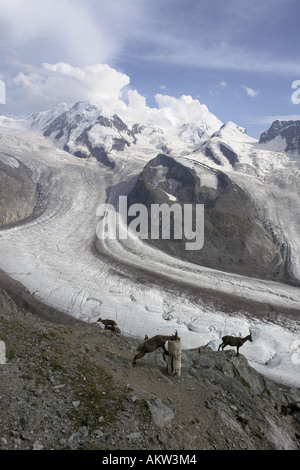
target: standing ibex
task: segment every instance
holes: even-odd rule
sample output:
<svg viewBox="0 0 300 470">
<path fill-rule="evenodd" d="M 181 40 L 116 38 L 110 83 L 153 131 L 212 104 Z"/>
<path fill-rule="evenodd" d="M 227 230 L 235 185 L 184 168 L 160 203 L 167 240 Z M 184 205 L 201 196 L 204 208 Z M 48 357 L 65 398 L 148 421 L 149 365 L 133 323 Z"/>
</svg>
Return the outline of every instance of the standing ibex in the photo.
<svg viewBox="0 0 300 470">
<path fill-rule="evenodd" d="M 168 355 L 168 352 L 165 347 L 165 343 L 170 340 L 171 341 L 175 341 L 178 337 L 178 333 L 176 330 L 175 335 L 156 335 L 150 338 L 146 335 L 144 341 L 138 345 L 137 349 L 137 353 L 134 358 L 133 361 L 134 366 L 136 364 L 136 360 L 143 357 L 146 353 L 148 353 L 152 352 L 158 348 L 162 348 L 164 352 L 164 355 Z"/>
<path fill-rule="evenodd" d="M 248 339 L 251 343 L 252 342 L 252 338 L 251 333 L 249 335 L 244 338 L 231 336 L 227 335 L 223 337 L 222 338 L 222 343 L 219 345 L 218 352 L 222 346 L 222 350 L 228 345 L 237 347 L 237 354 L 235 355 L 239 356 L 239 349 Z"/>
<path fill-rule="evenodd" d="M 108 329 L 116 333 L 120 333 L 121 332 L 120 328 L 118 328 L 117 324 L 114 320 L 108 319 L 102 319 L 100 318 L 96 321 L 99 322 L 100 322 L 105 325 L 105 329 Z"/>
</svg>

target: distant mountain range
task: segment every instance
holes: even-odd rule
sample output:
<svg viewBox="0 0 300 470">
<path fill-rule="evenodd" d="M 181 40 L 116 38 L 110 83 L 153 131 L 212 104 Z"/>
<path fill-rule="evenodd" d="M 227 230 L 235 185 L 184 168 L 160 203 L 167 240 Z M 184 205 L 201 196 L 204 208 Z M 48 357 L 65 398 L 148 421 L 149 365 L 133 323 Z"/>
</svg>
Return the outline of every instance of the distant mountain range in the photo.
<svg viewBox="0 0 300 470">
<path fill-rule="evenodd" d="M 94 157 L 101 163 L 114 169 L 115 163 L 109 156 L 115 152 L 123 152 L 129 148 L 146 149 L 153 152 L 164 153 L 170 155 L 205 151 L 205 156 L 213 163 L 220 166 L 228 162 L 233 167 L 239 163 L 239 156 L 231 147 L 230 140 L 242 139 L 240 134 L 247 135 L 246 130 L 230 122 L 224 124 L 207 110 L 204 116 L 197 122 L 174 123 L 174 119 L 164 119 L 158 118 L 156 124 L 151 120 L 146 120 L 139 122 L 134 122 L 130 119 L 126 121 L 126 113 L 121 117 L 116 114 L 111 115 L 104 109 L 86 102 L 78 102 L 72 105 L 62 104 L 49 111 L 32 114 L 26 121 L 31 128 L 39 130 L 44 136 L 48 137 L 60 148 L 80 158 Z M 272 144 L 272 150 L 282 152 L 282 151 L 293 154 L 300 154 L 300 121 L 280 121 L 276 120 L 269 129 L 262 133 L 259 140 L 260 144 Z M 219 138 L 218 149 L 214 144 Z"/>
<path fill-rule="evenodd" d="M 79 102 L 72 105 L 60 105 L 52 110 L 31 115 L 26 121 L 32 128 L 41 131 L 43 135 L 50 138 L 60 148 L 81 158 L 93 156 L 104 165 L 113 168 L 115 163 L 110 159 L 110 154 L 114 152 L 122 152 L 129 148 L 146 148 L 158 153 L 162 152 L 167 153 L 189 151 L 196 149 L 200 141 L 204 141 L 223 124 L 215 116 L 205 109 L 205 117 L 199 122 L 183 123 L 171 116 L 162 118 L 158 116 L 157 123 L 150 119 L 140 122 L 133 122 L 131 119 L 127 120 L 115 114 L 109 115 L 108 111 L 98 106 L 92 105 L 86 102 Z M 178 122 L 174 126 L 174 121 Z"/>
</svg>

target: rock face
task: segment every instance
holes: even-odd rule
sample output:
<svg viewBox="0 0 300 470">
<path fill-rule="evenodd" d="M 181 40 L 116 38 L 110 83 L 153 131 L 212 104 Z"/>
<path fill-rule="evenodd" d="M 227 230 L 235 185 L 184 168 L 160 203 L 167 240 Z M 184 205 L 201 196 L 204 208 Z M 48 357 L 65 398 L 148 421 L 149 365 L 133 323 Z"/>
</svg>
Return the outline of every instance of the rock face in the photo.
<svg viewBox="0 0 300 470">
<path fill-rule="evenodd" d="M 0 204 L 0 227 L 6 225 L 20 221 L 31 215 L 32 212 L 37 201 L 36 189 L 35 185 L 32 181 L 30 171 L 20 162 L 9 156 L 3 156 L 0 160 L 0 201 L 5 201 L 5 204 Z"/>
<path fill-rule="evenodd" d="M 151 240 L 150 219 L 148 224 L 149 232 L 147 242 L 176 257 L 198 264 L 235 273 L 267 278 L 281 277 L 283 273 L 283 264 L 281 260 L 280 253 L 271 235 L 264 227 L 258 218 L 253 204 L 245 192 L 226 175 L 222 172 L 199 163 L 192 166 L 187 166 L 184 160 L 160 154 L 145 166 L 128 198 L 128 206 L 138 202 L 148 207 L 148 213 L 151 217 L 151 204 L 167 204 L 171 206 L 177 202 L 183 209 L 185 204 L 204 204 L 204 245 L 201 250 L 186 251 L 186 239 L 174 239 L 174 225 L 171 224 L 171 234 L 170 239 Z M 176 213 L 172 219 L 175 225 Z M 195 222 L 195 210 L 192 216 Z"/>
<path fill-rule="evenodd" d="M 296 121 L 281 121 L 277 120 L 272 123 L 270 128 L 262 133 L 260 137 L 259 143 L 264 143 L 269 142 L 273 140 L 278 137 L 280 137 L 286 142 L 285 152 L 295 152 L 300 154 L 300 120 Z"/>
<path fill-rule="evenodd" d="M 88 133 L 95 128 L 100 127 L 109 129 L 115 128 L 115 130 L 127 130 L 127 126 L 115 115 L 110 119 L 100 115 L 95 119 L 93 123 L 89 123 L 87 116 L 98 109 L 92 105 L 85 107 L 83 114 L 82 103 L 76 103 L 68 112 L 66 111 L 53 120 L 44 128 L 43 135 L 47 137 L 52 137 L 57 141 L 62 141 L 64 150 L 80 158 L 85 158 L 92 156 L 101 163 L 113 169 L 115 164 L 109 159 L 107 151 L 104 145 L 100 143 L 94 144 Z M 120 140 L 122 140 L 124 149 L 126 142 L 124 139 L 118 139 L 112 146 L 120 146 Z"/>
<path fill-rule="evenodd" d="M 50 111 L 46 118 L 42 113 L 30 116 L 28 120 L 32 128 L 39 128 L 45 137 L 51 138 L 55 145 L 72 154 L 80 158 L 94 157 L 98 161 L 105 166 L 114 169 L 115 165 L 113 161 L 109 158 L 109 153 L 113 151 L 123 151 L 125 147 L 135 142 L 135 134 L 140 131 L 137 125 L 131 129 L 126 125 L 118 115 L 114 114 L 109 117 L 103 115 L 100 107 L 84 102 L 78 102 L 66 110 L 60 109 L 52 114 Z"/>
</svg>

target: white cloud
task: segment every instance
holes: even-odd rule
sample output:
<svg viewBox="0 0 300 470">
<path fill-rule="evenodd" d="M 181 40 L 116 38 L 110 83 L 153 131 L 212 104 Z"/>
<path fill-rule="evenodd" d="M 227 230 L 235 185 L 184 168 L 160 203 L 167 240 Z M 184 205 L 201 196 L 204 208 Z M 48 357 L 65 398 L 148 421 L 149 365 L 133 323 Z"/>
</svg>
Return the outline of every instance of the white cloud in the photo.
<svg viewBox="0 0 300 470">
<path fill-rule="evenodd" d="M 89 101 L 92 103 L 107 106 L 112 110 L 121 108 L 126 105 L 121 99 L 122 90 L 129 84 L 130 80 L 127 75 L 117 71 L 106 64 L 98 64 L 81 68 L 72 66 L 66 63 L 49 64 L 45 63 L 37 72 L 33 72 L 28 74 L 20 73 L 11 81 L 15 91 L 12 94 L 16 95 L 17 92 L 22 99 L 25 113 L 35 111 L 32 107 L 36 106 L 38 110 L 47 109 L 61 102 L 72 103 L 78 101 Z"/>
<path fill-rule="evenodd" d="M 196 119 L 200 119 L 208 114 L 208 110 L 206 105 L 202 104 L 197 100 L 188 95 L 183 95 L 179 98 L 161 94 L 156 94 L 155 99 L 161 111 L 166 113 L 171 110 L 174 117 L 179 122 L 187 122 L 192 121 Z"/>
<path fill-rule="evenodd" d="M 67 81 L 69 80 L 73 82 L 73 89 L 72 93 L 77 95 L 79 92 L 89 100 L 95 103 L 104 102 L 102 101 L 118 100 L 121 96 L 121 90 L 130 83 L 129 77 L 125 74 L 117 71 L 113 68 L 106 64 L 98 64 L 91 66 L 86 66 L 82 68 L 72 66 L 65 63 L 59 63 L 55 64 L 43 64 L 43 66 L 50 74 L 47 81 L 56 86 L 56 81 Z"/>
<path fill-rule="evenodd" d="M 126 117 L 134 121 L 144 122 L 155 125 L 159 125 L 164 127 L 175 126 L 179 126 L 189 122 L 200 123 L 206 122 L 209 131 L 213 132 L 221 126 L 222 122 L 210 113 L 206 105 L 202 104 L 197 100 L 188 95 L 183 95 L 178 98 L 171 96 L 160 94 L 156 94 L 155 99 L 159 108 L 151 108 L 147 106 L 145 98 L 139 94 L 136 90 L 130 90 L 128 93 L 129 104 L 126 110 Z"/>
<path fill-rule="evenodd" d="M 251 88 L 244 85 L 241 85 L 241 87 L 245 90 L 248 95 L 249 96 L 253 98 L 257 96 L 259 93 L 259 91 L 257 91 Z"/>
</svg>

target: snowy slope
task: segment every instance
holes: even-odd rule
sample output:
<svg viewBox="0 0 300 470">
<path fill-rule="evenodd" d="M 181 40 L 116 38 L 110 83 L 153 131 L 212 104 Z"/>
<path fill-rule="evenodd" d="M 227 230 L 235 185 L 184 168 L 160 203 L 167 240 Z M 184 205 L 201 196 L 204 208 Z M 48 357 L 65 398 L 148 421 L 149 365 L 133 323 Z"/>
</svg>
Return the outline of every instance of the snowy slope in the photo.
<svg viewBox="0 0 300 470">
<path fill-rule="evenodd" d="M 240 276 L 205 268 L 175 259 L 148 246 L 134 236 L 128 240 L 98 239 L 98 253 L 93 249 L 98 220 L 96 216 L 97 206 L 107 201 L 115 203 L 120 195 L 128 193 L 146 163 L 157 154 L 159 146 L 164 145 L 182 162 L 196 169 L 199 161 L 209 166 L 221 169 L 249 193 L 255 202 L 266 224 L 270 224 L 280 243 L 285 243 L 289 248 L 294 275 L 299 278 L 299 240 L 295 235 L 299 232 L 299 173 L 292 167 L 286 154 L 268 150 L 231 122 L 219 128 L 216 122 L 212 133 L 202 132 L 206 127 L 205 123 L 182 123 L 172 128 L 170 119 L 164 126 L 116 119 L 98 108 L 84 104 L 72 110 L 73 115 L 65 114 L 61 135 L 56 139 L 59 129 L 43 137 L 46 129 L 70 108 L 63 105 L 50 112 L 31 117 L 27 122 L 19 123 L 2 119 L 0 136 L 1 150 L 0 159 L 4 162 L 21 162 L 31 169 L 33 181 L 44 187 L 43 198 L 46 209 L 40 217 L 25 224 L 0 230 L 0 268 L 19 281 L 36 297 L 77 318 L 93 323 L 100 315 L 115 319 L 124 333 L 141 337 L 163 331 L 167 333 L 177 329 L 182 339 L 184 348 L 195 347 L 209 343 L 216 350 L 223 334 L 253 334 L 254 343 L 245 343 L 242 352 L 258 370 L 279 381 L 300 386 L 299 359 L 299 337 L 300 325 L 296 315 L 300 308 L 300 289 L 294 286 Z M 239 311 L 239 299 L 264 303 L 295 312 L 295 320 L 280 318 L 281 323 L 252 318 Z M 229 316 L 221 309 L 189 295 L 189 287 L 213 289 L 223 295 L 233 295 L 237 298 L 235 312 Z M 63 150 L 66 144 L 76 146 L 76 140 L 87 130 L 89 142 L 93 148 L 103 145 L 110 161 L 115 163 L 114 169 L 86 153 L 86 158 L 79 158 Z M 116 138 L 124 138 L 130 143 L 121 150 L 112 146 Z M 80 150 L 87 151 L 82 141 Z"/>
</svg>

